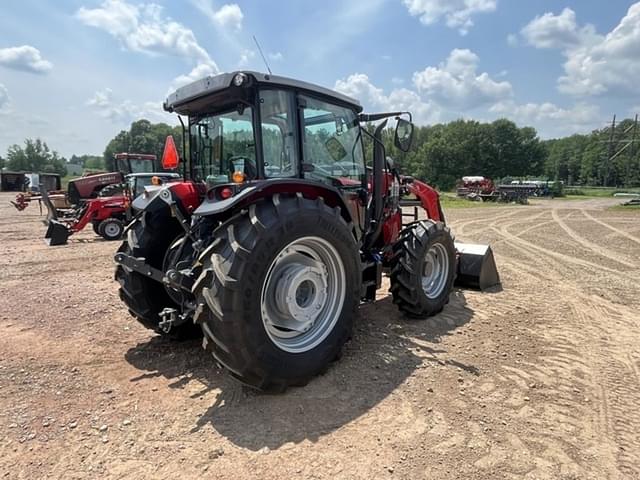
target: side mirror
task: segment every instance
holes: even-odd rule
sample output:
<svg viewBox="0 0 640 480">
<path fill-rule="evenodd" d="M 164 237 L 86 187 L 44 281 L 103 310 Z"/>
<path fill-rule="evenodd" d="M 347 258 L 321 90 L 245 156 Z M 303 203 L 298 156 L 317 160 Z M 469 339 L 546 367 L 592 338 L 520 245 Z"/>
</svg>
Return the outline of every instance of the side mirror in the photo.
<svg viewBox="0 0 640 480">
<path fill-rule="evenodd" d="M 162 166 L 164 170 L 174 170 L 178 168 L 179 160 L 179 156 L 172 135 L 168 135 L 166 139 L 165 144 L 162 160 Z"/>
<path fill-rule="evenodd" d="M 410 122 L 401 118 L 398 118 L 395 133 L 395 138 L 394 140 L 395 146 L 403 152 L 408 152 L 411 147 L 414 129 L 414 125 Z"/>
</svg>

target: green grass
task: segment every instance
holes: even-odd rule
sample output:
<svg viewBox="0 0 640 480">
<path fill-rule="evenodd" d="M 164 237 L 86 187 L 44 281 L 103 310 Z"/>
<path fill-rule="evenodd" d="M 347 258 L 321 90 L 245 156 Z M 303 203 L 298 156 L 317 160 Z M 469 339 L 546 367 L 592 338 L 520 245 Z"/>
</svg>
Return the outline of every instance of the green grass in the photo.
<svg viewBox="0 0 640 480">
<path fill-rule="evenodd" d="M 631 188 L 627 189 L 623 188 L 603 187 L 565 187 L 565 193 L 568 198 L 596 198 L 611 197 L 616 193 L 640 193 L 640 188 Z"/>
<path fill-rule="evenodd" d="M 627 206 L 620 204 L 622 205 L 616 205 L 608 208 L 608 210 L 619 211 L 638 213 L 640 212 L 640 205 L 631 205 Z"/>
<path fill-rule="evenodd" d="M 68 175 L 61 178 L 61 189 L 63 190 L 67 190 L 68 184 L 71 179 L 79 177 L 76 175 Z"/>
<path fill-rule="evenodd" d="M 458 197 L 454 194 L 450 193 L 441 193 L 440 198 L 442 207 L 446 209 L 451 208 L 474 208 L 489 207 L 510 206 L 517 205 L 512 203 L 485 202 L 473 201 Z"/>
</svg>

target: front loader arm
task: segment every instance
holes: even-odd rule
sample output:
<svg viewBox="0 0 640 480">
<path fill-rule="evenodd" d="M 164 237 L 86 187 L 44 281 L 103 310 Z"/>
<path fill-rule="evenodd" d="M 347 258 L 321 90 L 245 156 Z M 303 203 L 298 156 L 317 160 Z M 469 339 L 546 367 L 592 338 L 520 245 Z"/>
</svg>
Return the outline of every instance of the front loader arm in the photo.
<svg viewBox="0 0 640 480">
<path fill-rule="evenodd" d="M 408 191 L 417 197 L 426 212 L 429 219 L 446 223 L 445 220 L 440 203 L 439 194 L 434 188 L 423 182 L 414 179 L 412 182 L 407 184 Z"/>
</svg>

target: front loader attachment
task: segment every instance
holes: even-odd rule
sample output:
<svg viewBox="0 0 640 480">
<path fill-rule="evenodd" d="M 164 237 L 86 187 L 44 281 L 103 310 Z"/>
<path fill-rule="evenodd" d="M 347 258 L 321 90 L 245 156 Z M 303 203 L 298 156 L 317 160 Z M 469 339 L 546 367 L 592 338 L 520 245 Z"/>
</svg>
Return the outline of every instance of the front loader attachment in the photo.
<svg viewBox="0 0 640 480">
<path fill-rule="evenodd" d="M 500 284 L 500 280 L 492 250 L 488 245 L 454 243 L 458 254 L 457 273 L 455 284 L 459 286 L 483 290 Z"/>
<path fill-rule="evenodd" d="M 55 219 L 48 220 L 48 225 L 47 230 L 45 234 L 45 240 L 48 245 L 51 246 L 63 245 L 67 243 L 68 238 L 72 232 L 66 224 Z"/>
<path fill-rule="evenodd" d="M 47 217 L 44 222 L 47 226 L 47 230 L 45 234 L 45 240 L 48 245 L 51 246 L 63 245 L 67 243 L 67 239 L 72 233 L 68 226 L 64 223 L 59 221 L 57 216 L 57 212 L 50 199 L 45 189 L 41 187 L 42 195 L 42 201 L 45 205 L 47 209 Z"/>
</svg>

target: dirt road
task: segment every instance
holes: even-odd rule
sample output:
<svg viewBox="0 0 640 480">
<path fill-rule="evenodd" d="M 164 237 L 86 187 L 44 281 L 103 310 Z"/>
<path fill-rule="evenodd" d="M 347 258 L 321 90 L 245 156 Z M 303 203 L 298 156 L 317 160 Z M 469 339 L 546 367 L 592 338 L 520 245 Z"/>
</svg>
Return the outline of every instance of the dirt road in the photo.
<svg viewBox="0 0 640 480">
<path fill-rule="evenodd" d="M 354 336 L 340 362 L 307 386 L 274 397 L 245 390 L 215 368 L 196 341 L 176 344 L 161 340 L 133 322 L 117 298 L 111 258 L 117 245 L 100 240 L 88 231 L 72 237 L 69 246 L 49 248 L 40 240 L 44 230 L 34 205 L 20 214 L 7 204 L 8 195 L 0 193 L 0 478 L 246 478 L 569 479 L 640 478 L 640 299 L 640 212 L 605 211 L 608 200 L 547 201 L 528 206 L 460 209 L 447 212 L 457 239 L 493 245 L 504 288 L 492 294 L 457 290 L 443 313 L 426 321 L 411 321 L 400 316 L 385 289 L 376 304 L 362 307 Z"/>
</svg>

